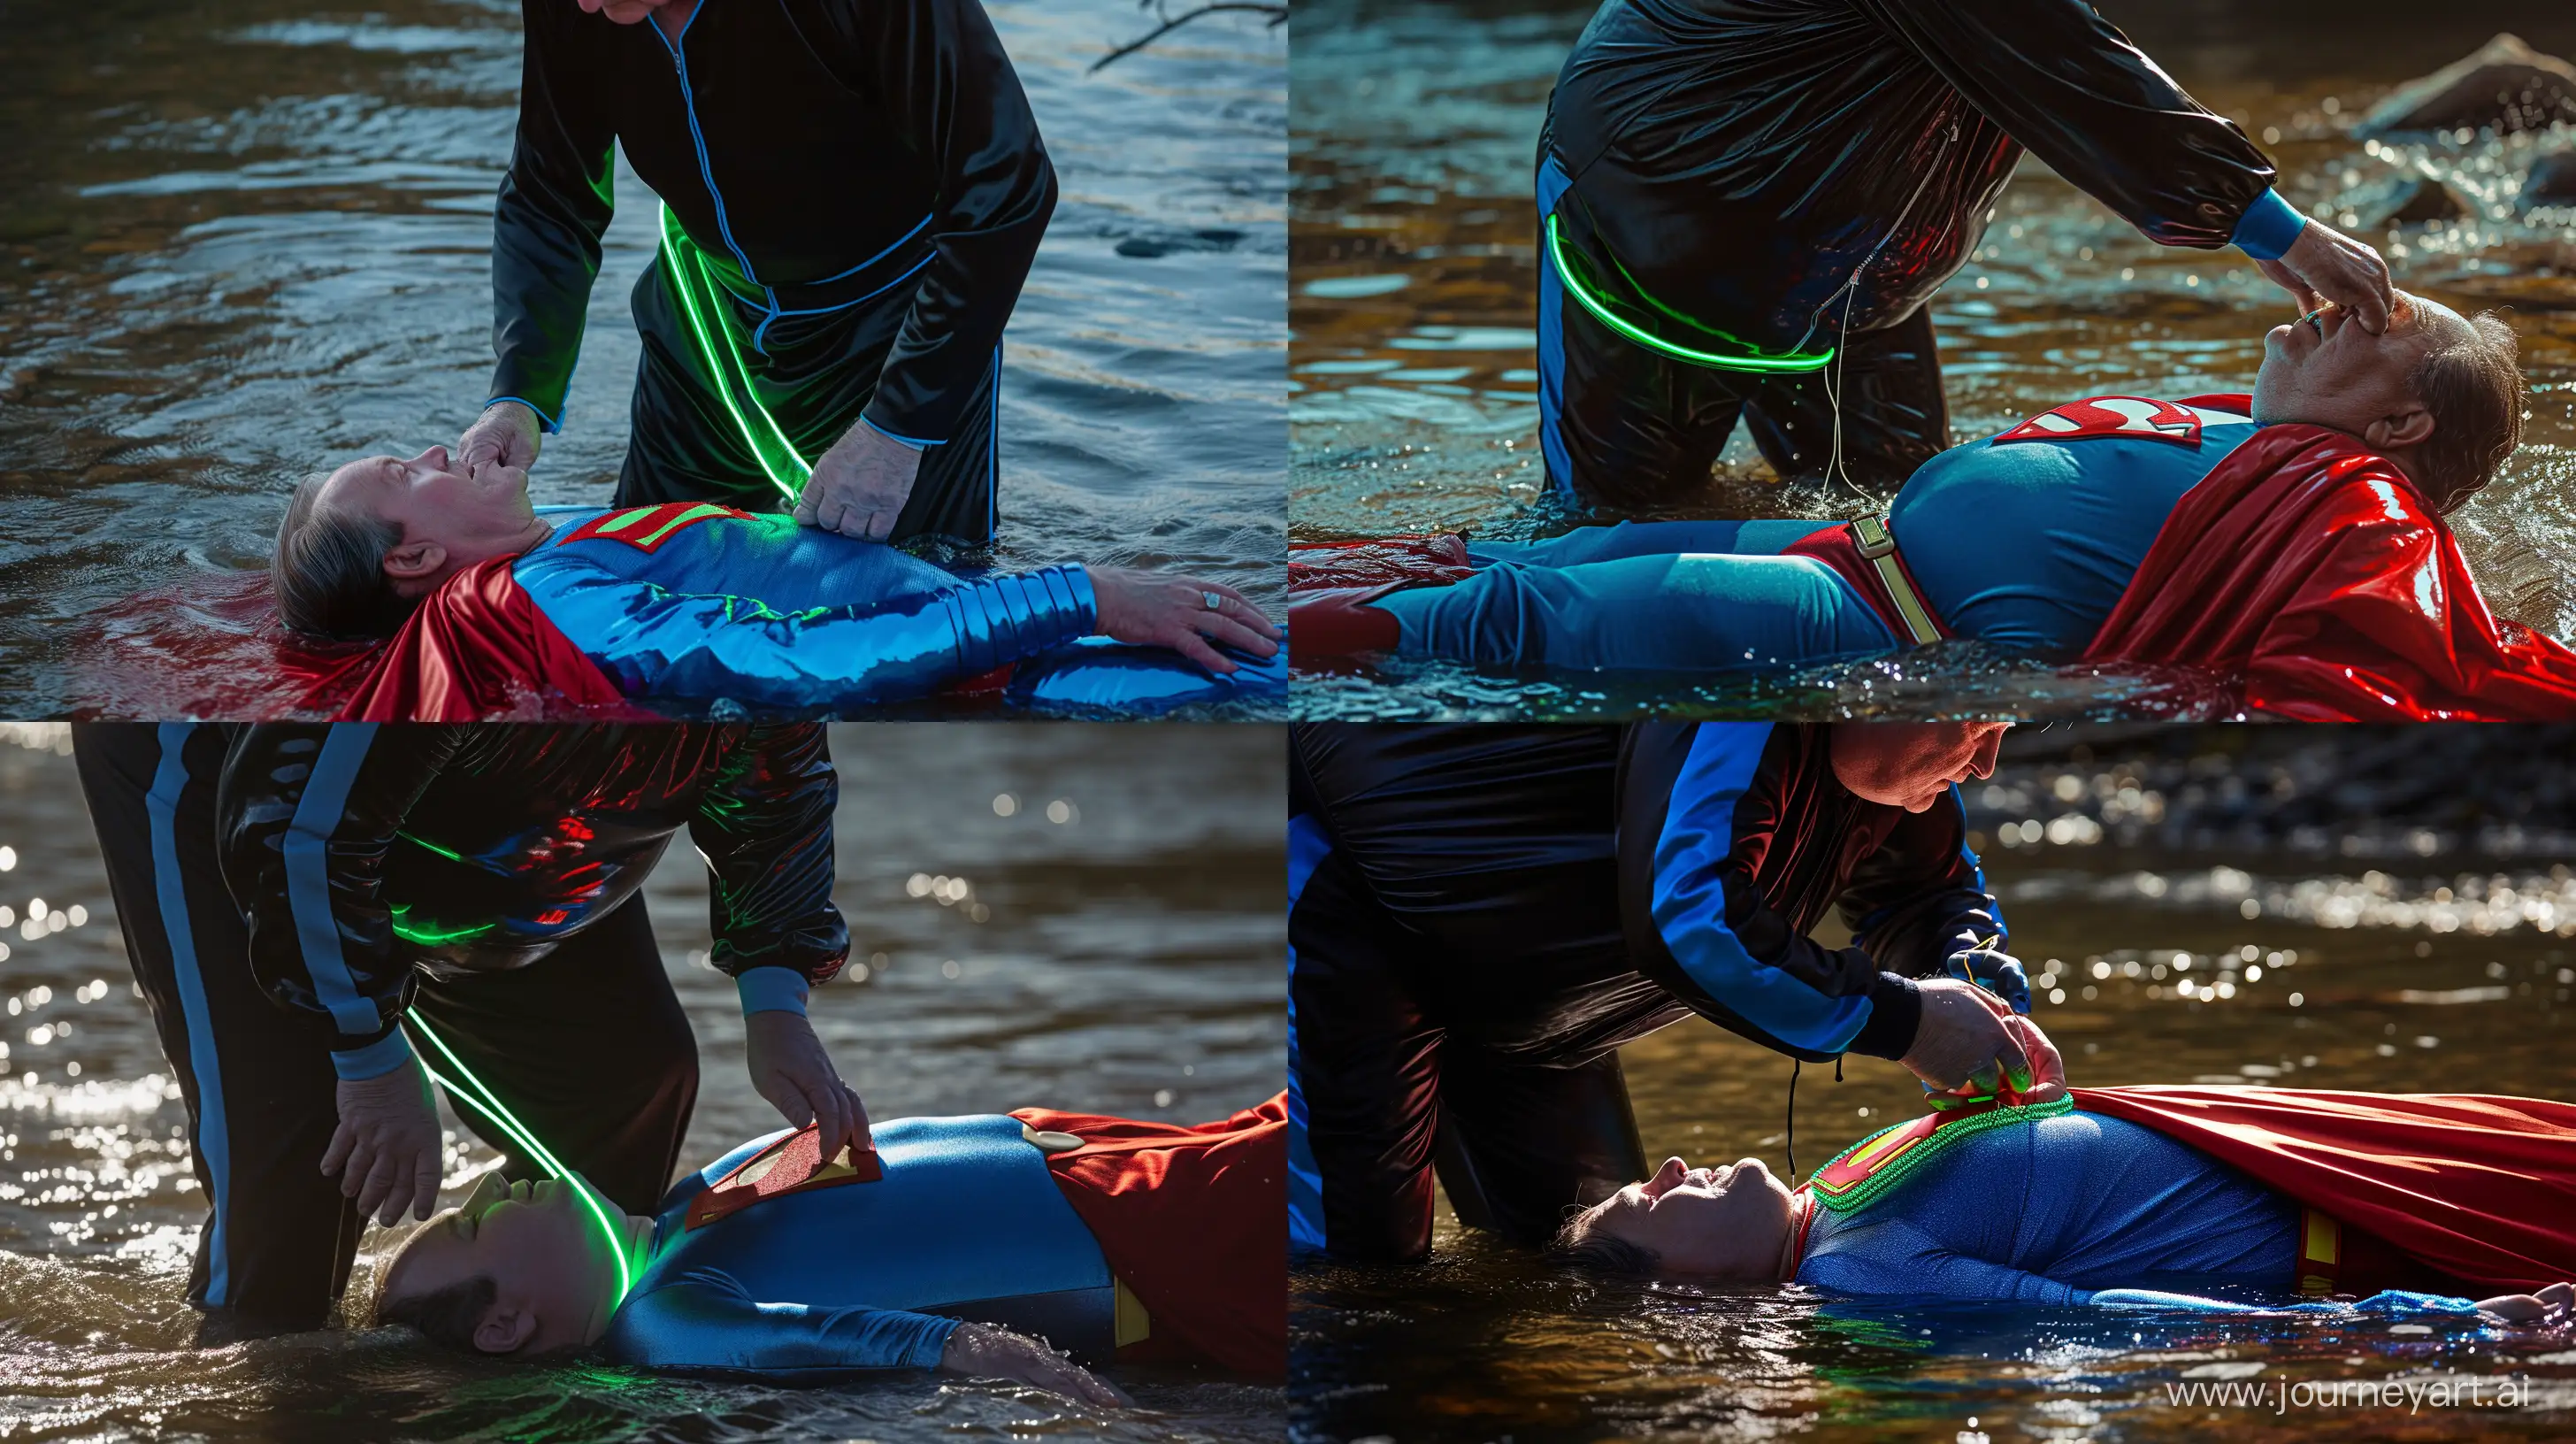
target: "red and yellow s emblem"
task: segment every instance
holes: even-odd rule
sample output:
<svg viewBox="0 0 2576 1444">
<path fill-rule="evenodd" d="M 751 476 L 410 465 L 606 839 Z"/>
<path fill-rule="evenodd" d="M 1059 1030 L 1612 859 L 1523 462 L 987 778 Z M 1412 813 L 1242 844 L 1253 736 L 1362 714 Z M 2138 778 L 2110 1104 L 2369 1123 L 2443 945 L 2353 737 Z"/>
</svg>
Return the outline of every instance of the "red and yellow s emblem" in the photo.
<svg viewBox="0 0 2576 1444">
<path fill-rule="evenodd" d="M 2161 440 L 2195 448 L 2201 442 L 2202 420 L 2193 410 L 2169 401 L 2121 396 L 2104 396 L 2067 403 L 2030 418 L 1994 439 L 1997 444 L 2020 441 L 2061 441 L 2101 437 L 2123 437 Z"/>
<path fill-rule="evenodd" d="M 621 542 L 649 554 L 676 534 L 700 522 L 716 518 L 750 519 L 750 514 L 733 508 L 710 503 L 674 502 L 607 512 L 585 523 L 563 538 L 561 546 L 595 539 Z"/>
<path fill-rule="evenodd" d="M 883 1175 L 881 1161 L 873 1150 L 854 1154 L 846 1144 L 832 1160 L 819 1159 L 819 1135 L 812 1124 L 772 1144 L 699 1193 L 689 1204 L 684 1228 L 692 1231 L 766 1199 L 831 1186 L 878 1181 Z"/>
</svg>

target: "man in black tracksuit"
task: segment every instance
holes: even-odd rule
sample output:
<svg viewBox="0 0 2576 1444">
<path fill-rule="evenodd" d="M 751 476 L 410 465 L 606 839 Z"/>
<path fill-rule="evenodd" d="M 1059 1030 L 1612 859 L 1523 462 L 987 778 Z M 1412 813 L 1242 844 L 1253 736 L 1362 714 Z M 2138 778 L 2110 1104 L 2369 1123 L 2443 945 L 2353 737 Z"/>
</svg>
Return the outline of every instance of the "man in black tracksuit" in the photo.
<svg viewBox="0 0 2576 1444">
<path fill-rule="evenodd" d="M 1056 181 L 1017 76 L 976 0 L 524 0 L 525 60 L 516 148 L 496 209 L 493 257 L 498 365 L 487 409 L 458 445 L 463 465 L 532 463 L 542 429 L 558 430 L 608 221 L 614 145 L 669 208 L 678 232 L 632 293 L 643 349 L 617 506 L 695 499 L 777 512 L 801 462 L 814 465 L 798 517 L 870 540 L 934 533 L 982 543 L 994 533 L 995 413 L 1002 336 L 1055 203 Z M 797 455 L 783 468 L 759 459 L 771 421 Z"/>
<path fill-rule="evenodd" d="M 1895 1060 L 1944 1090 L 1994 1066 L 2023 1072 L 2028 1056 L 1969 984 L 1923 978 L 1974 979 L 2026 1011 L 2027 988 L 1965 832 L 1955 781 L 1990 774 L 2001 725 L 1650 724 L 1630 727 L 1309 725 L 1292 729 L 1290 853 L 1291 1226 L 1294 1245 L 1347 1258 L 1418 1259 L 1430 1246 L 1433 1161 L 1463 1222 L 1544 1239 L 1565 1211 L 1646 1176 L 1614 1050 L 1694 1012 L 1776 1051 L 1814 1062 L 1853 1052 Z M 1853 945 L 1827 949 L 1807 935 L 1839 903 Z"/>
<path fill-rule="evenodd" d="M 649 1210 L 670 1180 L 698 1087 L 695 1041 L 665 972 L 640 885 L 682 828 L 711 862 L 716 965 L 739 980 L 757 1083 L 774 1102 L 810 1085 L 817 1114 L 864 1132 L 864 1118 L 801 1016 L 807 987 L 835 975 L 846 955 L 846 930 L 831 900 L 835 782 L 820 726 L 409 727 L 90 725 L 76 731 L 76 755 L 135 971 L 188 1107 L 195 1168 L 210 1205 L 189 1292 L 214 1337 L 319 1326 L 342 1288 L 366 1214 L 427 1213 L 442 1173 L 438 1127 L 400 1017 L 415 1010 L 549 1149 L 628 1211 Z M 459 1110 L 520 1178 L 532 1165 L 478 1114 Z"/>
<path fill-rule="evenodd" d="M 1739 418 L 1783 478 L 1826 475 L 1837 444 L 1851 479 L 1891 490 L 1949 440 L 1928 300 L 1978 249 L 1997 197 L 2026 149 L 2160 244 L 2213 250 L 2234 243 L 2311 310 L 2323 299 L 2347 305 L 2376 334 L 2392 305 L 2386 268 L 2373 250 L 2301 215 L 2273 191 L 2274 167 L 2234 124 L 2199 105 L 2084 0 L 1606 0 L 1574 47 L 1552 94 L 1538 152 L 1542 446 L 1551 483 L 1585 503 L 1664 504 L 1698 491 Z M 1589 311 L 1545 252 L 1552 217 L 1576 285 L 1662 347 L 1620 333 Z M 1832 349 L 1840 355 L 1822 369 L 1757 369 Z"/>
</svg>

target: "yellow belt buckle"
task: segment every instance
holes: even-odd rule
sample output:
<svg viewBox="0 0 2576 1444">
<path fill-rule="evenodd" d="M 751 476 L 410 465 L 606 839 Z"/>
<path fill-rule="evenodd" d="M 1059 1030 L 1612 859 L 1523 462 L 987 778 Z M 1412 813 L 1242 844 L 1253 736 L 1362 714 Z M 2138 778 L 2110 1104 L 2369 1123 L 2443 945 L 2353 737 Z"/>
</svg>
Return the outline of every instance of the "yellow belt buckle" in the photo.
<svg viewBox="0 0 2576 1444">
<path fill-rule="evenodd" d="M 1906 577 L 1896 554 L 1896 544 L 1883 516 L 1872 514 L 1853 519 L 1847 526 L 1860 556 L 1874 567 L 1914 644 L 1922 647 L 1940 640 L 1940 634 L 1926 607 Z"/>
<path fill-rule="evenodd" d="M 1143 1304 L 1124 1282 L 1113 1275 L 1113 1346 L 1120 1348 L 1147 1340 L 1151 1335 L 1151 1322 L 1149 1313 Z"/>
<path fill-rule="evenodd" d="M 2299 1290 L 2307 1298 L 2324 1298 L 2335 1293 L 2339 1275 L 2340 1229 L 2338 1219 L 2313 1208 L 2303 1209 Z"/>
</svg>

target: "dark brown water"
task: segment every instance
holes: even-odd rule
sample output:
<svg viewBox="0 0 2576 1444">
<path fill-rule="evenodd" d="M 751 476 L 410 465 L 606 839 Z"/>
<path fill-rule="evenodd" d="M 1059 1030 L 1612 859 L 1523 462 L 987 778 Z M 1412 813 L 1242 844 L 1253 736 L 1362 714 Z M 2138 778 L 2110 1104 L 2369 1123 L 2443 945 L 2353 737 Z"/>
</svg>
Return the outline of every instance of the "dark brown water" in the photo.
<svg viewBox="0 0 2576 1444">
<path fill-rule="evenodd" d="M 1447 529 L 1507 537 L 1553 533 L 1573 520 L 1545 504 L 1536 407 L 1533 152 L 1546 94 L 1591 5 L 1537 0 L 1300 0 L 1292 68 L 1291 528 L 1299 540 Z M 2495 485 L 2453 520 L 2494 609 L 2565 640 L 2576 632 L 2576 359 L 2576 217 L 2562 210 L 2517 217 L 2511 204 L 2535 153 L 2567 136 L 2382 144 L 2351 139 L 2349 127 L 2383 93 L 2510 30 L 2546 51 L 2576 55 L 2576 12 L 2551 0 L 2483 0 L 2455 5 L 2106 3 L 2101 8 L 2206 104 L 2242 122 L 2276 159 L 2289 200 L 2337 223 L 2397 175 L 2427 174 L 2451 185 L 2479 214 L 2459 223 L 2370 231 L 2401 285 L 2467 311 L 2510 304 L 2533 394 L 2524 448 Z M 1932 304 L 1956 441 L 1981 436 L 2072 397 L 2140 387 L 2175 395 L 2250 388 L 2265 330 L 2291 316 L 2291 302 L 2238 253 L 2161 249 L 2035 162 L 2024 162 L 1978 255 Z M 2025 717 L 2217 715 L 2214 695 L 2167 679 L 2060 675 L 1954 643 L 1907 661 L 1848 664 L 1766 682 L 1636 674 L 1519 675 L 1439 663 L 1394 663 L 1373 677 L 1301 677 L 1299 715 L 1344 718 L 1782 714 L 1825 716 L 1980 709 Z M 1852 492 L 1780 484 L 1739 432 L 1688 515 L 1844 518 L 1862 503 Z"/>
<path fill-rule="evenodd" d="M 2208 728 L 2158 735 L 2016 733 L 2004 771 L 1965 797 L 2024 963 L 2055 974 L 2033 1006 L 2079 1084 L 2186 1082 L 2576 1096 L 2576 752 L 2565 733 Z M 1301 1441 L 1681 1438 L 2094 1440 L 2576 1437 L 2576 1337 L 2460 1331 L 2397 1335 L 2385 1324 L 2162 1322 L 2069 1309 L 1827 1307 L 1810 1291 L 1652 1288 L 1570 1274 L 1456 1227 L 1443 1208 L 1433 1264 L 1417 1270 L 1306 1269 L 1294 1276 L 1292 1434 Z M 1788 1061 L 1696 1020 L 1628 1048 L 1623 1057 L 1648 1156 L 1724 1162 L 1750 1154 L 1784 1169 Z M 2511 1410 L 2210 1412 L 2167 1404 L 2165 1384 L 2203 1379 L 2418 1380 L 2450 1375 L 2532 1379 L 2531 1403 Z M 1804 1069 L 1797 1094 L 1796 1161 L 1810 1171 L 1856 1138 L 1920 1111 L 1920 1089 L 1892 1065 L 1857 1059 L 1837 1085 L 1830 1067 Z"/>
<path fill-rule="evenodd" d="M 484 401 L 491 368 L 490 207 L 510 151 L 520 71 L 520 6 L 510 0 L 407 0 L 336 10 L 278 0 L 171 4 L 156 0 L 14 0 L 0 12 L 0 717 L 238 715 L 245 679 L 221 674 L 243 569 L 264 568 L 285 491 L 298 476 L 363 455 L 453 442 Z M 1006 339 L 999 565 L 1085 560 L 1183 567 L 1274 599 L 1282 541 L 1286 69 L 1281 37 L 1235 15 L 1205 19 L 1094 76 L 1085 67 L 1149 26 L 1125 0 L 991 4 L 1063 184 L 1060 204 Z M 531 482 L 540 503 L 606 504 L 624 452 L 638 345 L 626 297 L 657 243 L 652 195 L 619 160 L 618 198 L 563 434 L 549 438 Z M 142 591 L 185 600 L 153 606 L 106 647 L 84 620 Z"/>
<path fill-rule="evenodd" d="M 661 1380 L 601 1369 L 477 1367 L 394 1331 L 339 1331 L 196 1352 L 183 1291 L 203 1211 L 185 1155 L 184 1110 L 131 979 L 62 728 L 7 727 L 0 742 L 0 905 L 11 909 L 0 966 L 0 1042 L 0 1437 L 29 1440 L 569 1440 L 935 1439 L 1061 1435 L 1127 1440 L 1268 1441 L 1281 1432 L 1278 1390 L 1161 1376 L 1130 1379 L 1137 1411 L 1078 1410 L 1035 1392 L 929 1381 L 802 1391 Z M 1281 1087 L 1282 746 L 1275 728 L 1227 725 L 1128 727 L 1058 725 L 842 727 L 832 737 L 842 778 L 837 899 L 852 925 L 855 966 L 814 998 L 816 1027 L 876 1117 L 993 1111 L 1036 1103 L 1180 1121 L 1222 1116 Z M 701 1042 L 702 1093 L 683 1159 L 692 1167 L 780 1123 L 742 1073 L 739 1012 L 730 982 L 708 968 L 703 866 L 681 845 L 647 884 L 666 961 Z M 449 1203 L 494 1159 L 450 1120 Z M 67 925 L 27 935 L 37 898 Z"/>
</svg>

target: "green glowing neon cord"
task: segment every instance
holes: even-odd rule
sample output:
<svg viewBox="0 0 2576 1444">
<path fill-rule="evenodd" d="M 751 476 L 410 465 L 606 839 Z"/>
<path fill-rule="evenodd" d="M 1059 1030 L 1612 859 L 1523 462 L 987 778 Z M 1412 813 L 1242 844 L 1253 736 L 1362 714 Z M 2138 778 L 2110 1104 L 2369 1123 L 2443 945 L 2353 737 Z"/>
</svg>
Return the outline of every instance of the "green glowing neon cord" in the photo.
<svg viewBox="0 0 2576 1444">
<path fill-rule="evenodd" d="M 463 861 L 462 854 L 414 834 L 405 831 L 397 834 L 402 838 L 451 861 Z"/>
<path fill-rule="evenodd" d="M 812 470 L 758 398 L 722 301 L 730 295 L 709 276 L 706 259 L 665 204 L 661 212 L 664 265 L 696 343 L 701 363 L 716 381 L 719 397 L 736 424 L 739 434 L 764 471 L 792 507 Z M 720 354 L 710 333 L 723 340 Z"/>
<path fill-rule="evenodd" d="M 621 1231 L 612 1223 L 606 1203 L 588 1183 L 566 1167 L 515 1118 L 442 1040 L 415 1008 L 405 1014 L 410 1027 L 431 1044 L 463 1083 L 462 1087 L 422 1060 L 424 1071 L 455 1100 L 472 1105 L 550 1175 L 570 1186 L 586 1207 L 608 1243 L 618 1268 L 618 1293 L 611 1309 L 622 1303 L 632 1287 L 632 1267 Z"/>
<path fill-rule="evenodd" d="M 389 909 L 389 920 L 392 931 L 405 941 L 424 946 L 437 946 L 476 937 L 493 930 L 495 924 L 487 923 L 441 932 L 433 928 L 413 925 L 407 921 L 410 910 L 406 905 L 395 905 Z"/>
<path fill-rule="evenodd" d="M 1726 355 L 1688 347 L 1657 336 L 1619 315 L 1580 278 L 1564 247 L 1553 211 L 1544 220 L 1549 257 L 1565 290 L 1599 321 L 1618 334 L 1650 350 L 1691 364 L 1720 369 L 1779 373 L 1816 372 L 1832 362 L 1837 351 L 1830 346 L 1819 352 L 1770 355 L 1749 348 L 1744 354 Z M 1648 302 L 1677 321 L 1699 325 L 1649 296 Z"/>
</svg>

